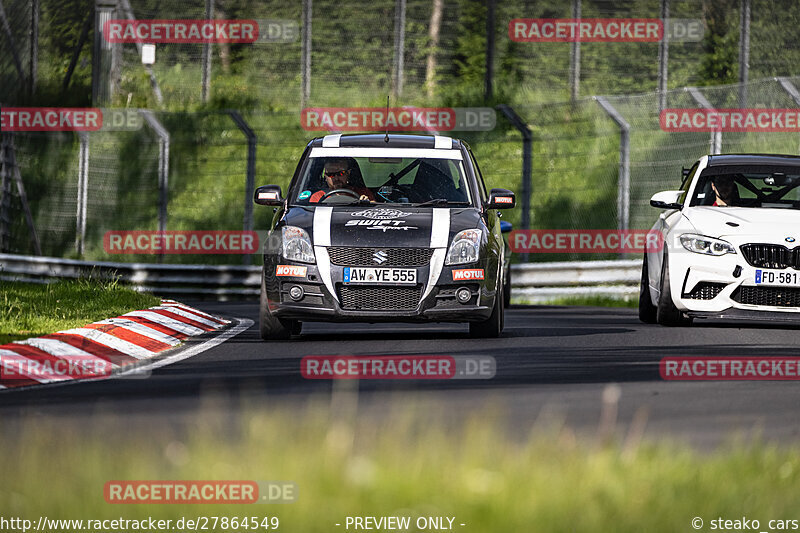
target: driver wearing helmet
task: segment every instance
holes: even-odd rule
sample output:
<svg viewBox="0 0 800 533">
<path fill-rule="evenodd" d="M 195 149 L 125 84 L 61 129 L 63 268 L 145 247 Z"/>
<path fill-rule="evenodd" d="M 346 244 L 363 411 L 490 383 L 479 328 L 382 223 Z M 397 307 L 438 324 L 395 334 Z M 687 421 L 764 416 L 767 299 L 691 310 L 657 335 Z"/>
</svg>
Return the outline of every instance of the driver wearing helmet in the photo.
<svg viewBox="0 0 800 533">
<path fill-rule="evenodd" d="M 319 190 L 309 197 L 309 202 L 314 203 L 318 203 L 328 192 L 338 189 L 347 189 L 353 191 L 362 200 L 375 201 L 375 197 L 372 191 L 365 187 L 362 180 L 356 180 L 354 175 L 358 172 L 354 165 L 354 160 L 347 158 L 336 158 L 326 160 L 323 171 L 323 177 L 328 186 L 328 190 Z"/>
</svg>

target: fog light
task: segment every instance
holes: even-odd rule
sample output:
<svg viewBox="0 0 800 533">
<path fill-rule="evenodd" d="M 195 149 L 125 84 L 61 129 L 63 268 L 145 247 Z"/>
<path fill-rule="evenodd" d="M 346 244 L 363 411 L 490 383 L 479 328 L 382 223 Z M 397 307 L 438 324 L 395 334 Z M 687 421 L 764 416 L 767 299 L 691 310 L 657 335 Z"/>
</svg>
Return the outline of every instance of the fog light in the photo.
<svg viewBox="0 0 800 533">
<path fill-rule="evenodd" d="M 470 289 L 463 287 L 456 290 L 456 297 L 460 304 L 467 304 L 470 300 L 472 295 Z"/>
<path fill-rule="evenodd" d="M 302 287 L 298 286 L 294 286 L 290 288 L 289 294 L 292 300 L 296 301 L 300 301 L 304 296 L 304 291 Z"/>
</svg>

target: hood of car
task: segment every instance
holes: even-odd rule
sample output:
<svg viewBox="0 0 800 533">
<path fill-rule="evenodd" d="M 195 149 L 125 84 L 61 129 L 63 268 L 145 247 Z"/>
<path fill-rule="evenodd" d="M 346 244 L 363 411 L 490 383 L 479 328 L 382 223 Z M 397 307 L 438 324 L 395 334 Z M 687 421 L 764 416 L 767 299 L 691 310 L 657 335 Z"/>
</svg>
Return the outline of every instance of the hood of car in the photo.
<svg viewBox="0 0 800 533">
<path fill-rule="evenodd" d="M 476 208 L 417 207 L 339 206 L 333 207 L 318 206 L 292 208 L 286 213 L 285 224 L 302 227 L 308 232 L 315 246 L 392 247 L 447 247 L 454 233 L 465 229 L 479 227 L 480 216 Z"/>
<path fill-rule="evenodd" d="M 794 239 L 800 243 L 800 210 L 790 209 L 768 208 L 716 207 L 701 206 L 685 209 L 683 213 L 699 234 L 722 238 L 732 238 L 749 242 L 783 242 L 787 239 Z"/>
</svg>

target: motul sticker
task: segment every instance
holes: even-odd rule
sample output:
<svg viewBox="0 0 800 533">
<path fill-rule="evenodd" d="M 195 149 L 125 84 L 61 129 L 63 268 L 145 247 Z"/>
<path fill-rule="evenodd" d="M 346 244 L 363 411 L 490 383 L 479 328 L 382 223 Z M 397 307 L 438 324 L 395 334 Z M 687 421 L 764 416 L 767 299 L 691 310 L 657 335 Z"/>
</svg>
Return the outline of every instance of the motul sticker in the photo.
<svg viewBox="0 0 800 533">
<path fill-rule="evenodd" d="M 452 272 L 454 281 L 473 280 L 484 280 L 484 269 L 461 269 L 459 270 L 453 270 Z"/>
<path fill-rule="evenodd" d="M 307 267 L 303 266 L 283 265 L 278 265 L 276 269 L 276 276 L 291 277 L 306 277 L 307 271 Z"/>
<path fill-rule="evenodd" d="M 513 201 L 511 197 L 495 197 L 495 202 L 498 203 L 509 204 L 513 203 Z"/>
</svg>

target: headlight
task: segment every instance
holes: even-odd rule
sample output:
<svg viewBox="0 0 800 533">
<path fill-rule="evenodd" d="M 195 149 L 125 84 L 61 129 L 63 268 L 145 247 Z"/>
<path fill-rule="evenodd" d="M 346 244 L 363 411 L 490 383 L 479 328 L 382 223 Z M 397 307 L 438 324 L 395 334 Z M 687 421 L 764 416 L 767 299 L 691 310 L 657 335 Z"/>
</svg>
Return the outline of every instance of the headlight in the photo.
<svg viewBox="0 0 800 533">
<path fill-rule="evenodd" d="M 478 261 L 480 243 L 482 234 L 482 230 L 478 229 L 472 229 L 459 232 L 454 238 L 449 248 L 446 260 L 446 265 L 453 265 L 469 263 Z"/>
<path fill-rule="evenodd" d="M 315 257 L 310 239 L 307 233 L 304 229 L 293 226 L 286 226 L 282 228 L 282 256 L 288 260 L 306 263 L 315 263 Z"/>
<path fill-rule="evenodd" d="M 681 243 L 685 249 L 691 252 L 716 256 L 721 256 L 729 253 L 736 254 L 734 247 L 729 242 L 722 240 L 700 235 L 692 234 L 682 234 L 680 238 Z"/>
</svg>

